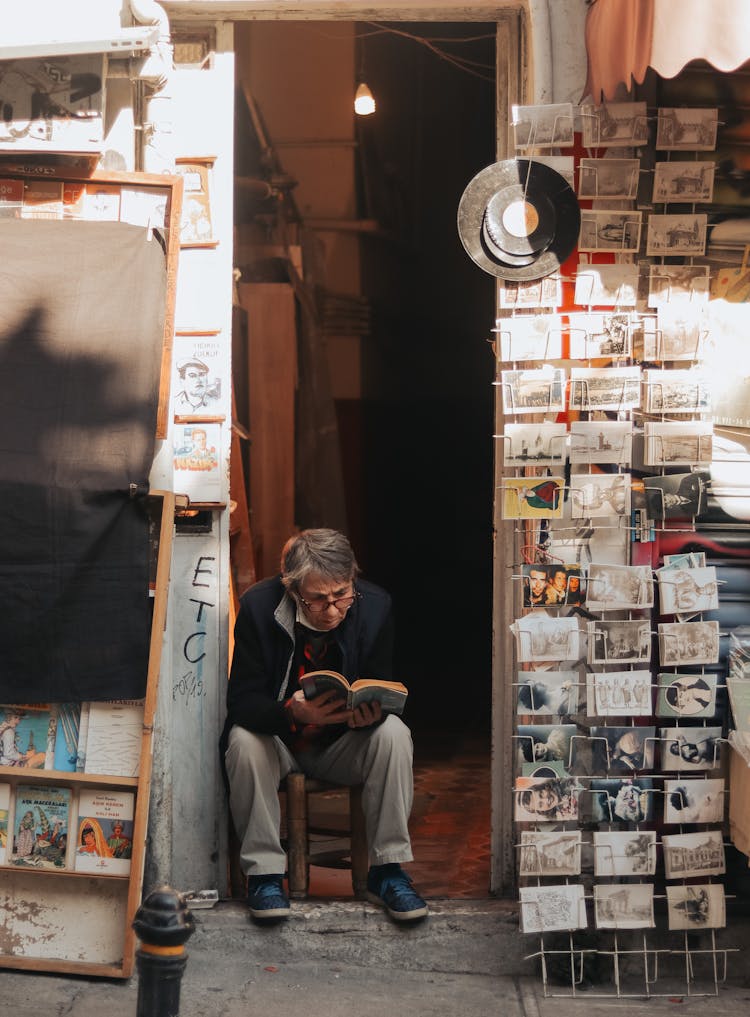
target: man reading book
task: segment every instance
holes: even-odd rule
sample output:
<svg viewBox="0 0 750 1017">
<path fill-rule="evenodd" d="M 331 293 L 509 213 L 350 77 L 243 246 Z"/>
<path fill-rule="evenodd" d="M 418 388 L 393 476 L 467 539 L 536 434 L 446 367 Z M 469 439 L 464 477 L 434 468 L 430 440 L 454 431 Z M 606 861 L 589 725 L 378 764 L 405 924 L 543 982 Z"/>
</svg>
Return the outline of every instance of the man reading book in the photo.
<svg viewBox="0 0 750 1017">
<path fill-rule="evenodd" d="M 351 681 L 363 676 L 392 680 L 393 628 L 390 596 L 381 588 L 360 578 L 358 565 L 347 537 L 333 529 L 308 529 L 290 538 L 282 549 L 280 575 L 257 583 L 242 596 L 235 626 L 235 644 L 227 696 L 227 716 L 220 747 L 228 783 L 231 813 L 241 843 L 240 862 L 248 883 L 248 903 L 252 917 L 262 920 L 286 917 L 291 909 L 282 883 L 287 861 L 280 840 L 279 782 L 292 770 L 341 784 L 362 784 L 369 855 L 368 898 L 382 905 L 398 922 L 424 918 L 428 909 L 400 865 L 413 859 L 407 823 L 413 800 L 412 745 L 410 731 L 396 714 L 384 715 L 378 702 L 367 702 L 348 710 L 334 689 L 307 700 L 299 682 L 310 671 L 335 670 Z"/>
</svg>

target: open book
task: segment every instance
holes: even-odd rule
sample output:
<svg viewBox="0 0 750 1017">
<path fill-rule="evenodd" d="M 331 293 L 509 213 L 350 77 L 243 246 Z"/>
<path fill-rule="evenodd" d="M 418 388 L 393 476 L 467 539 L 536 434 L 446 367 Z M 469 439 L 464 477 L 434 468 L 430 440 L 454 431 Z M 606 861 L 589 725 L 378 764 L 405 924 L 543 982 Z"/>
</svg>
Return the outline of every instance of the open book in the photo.
<svg viewBox="0 0 750 1017">
<path fill-rule="evenodd" d="M 399 682 L 371 679 L 359 679 L 350 684 L 344 676 L 337 672 L 326 670 L 321 670 L 304 674 L 300 681 L 302 689 L 307 699 L 311 699 L 328 690 L 335 689 L 346 704 L 349 709 L 353 709 L 366 702 L 377 700 L 381 705 L 382 710 L 387 713 L 402 714 L 408 694 L 406 686 Z"/>
</svg>

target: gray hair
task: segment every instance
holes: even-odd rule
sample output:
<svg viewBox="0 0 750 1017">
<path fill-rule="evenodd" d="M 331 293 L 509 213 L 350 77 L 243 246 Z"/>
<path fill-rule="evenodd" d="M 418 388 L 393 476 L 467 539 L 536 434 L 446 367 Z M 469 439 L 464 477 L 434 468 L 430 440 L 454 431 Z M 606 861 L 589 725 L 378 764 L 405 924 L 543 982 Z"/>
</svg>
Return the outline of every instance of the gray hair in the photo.
<svg viewBox="0 0 750 1017">
<path fill-rule="evenodd" d="M 281 552 L 281 567 L 282 583 L 289 592 L 296 591 L 307 576 L 314 574 L 333 580 L 353 581 L 360 570 L 350 543 L 345 535 L 333 529 L 319 528 L 304 530 L 288 539 Z"/>
</svg>

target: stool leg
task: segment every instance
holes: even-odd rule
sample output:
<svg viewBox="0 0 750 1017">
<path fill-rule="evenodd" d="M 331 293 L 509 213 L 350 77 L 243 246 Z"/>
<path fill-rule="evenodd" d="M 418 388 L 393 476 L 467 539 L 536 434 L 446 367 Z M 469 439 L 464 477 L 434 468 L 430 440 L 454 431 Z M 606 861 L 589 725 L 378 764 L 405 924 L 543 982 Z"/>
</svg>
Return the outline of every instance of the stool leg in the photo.
<svg viewBox="0 0 750 1017">
<path fill-rule="evenodd" d="M 368 850 L 364 812 L 362 806 L 362 785 L 350 787 L 349 796 L 350 812 L 352 884 L 354 896 L 358 899 L 365 899 L 366 894 L 368 867 Z"/>
<path fill-rule="evenodd" d="M 309 874 L 308 864 L 309 852 L 307 825 L 307 802 L 305 786 L 305 775 L 301 773 L 289 773 L 286 778 L 287 808 L 287 829 L 288 841 L 287 850 L 289 895 L 293 898 L 301 899 L 307 897 Z"/>
</svg>

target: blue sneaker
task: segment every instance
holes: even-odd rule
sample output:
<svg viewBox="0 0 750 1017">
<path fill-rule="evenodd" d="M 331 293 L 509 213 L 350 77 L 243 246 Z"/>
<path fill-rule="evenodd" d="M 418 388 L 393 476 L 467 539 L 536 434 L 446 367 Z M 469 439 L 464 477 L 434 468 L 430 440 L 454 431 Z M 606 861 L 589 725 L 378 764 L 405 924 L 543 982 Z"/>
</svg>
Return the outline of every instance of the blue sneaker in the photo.
<svg viewBox="0 0 750 1017">
<path fill-rule="evenodd" d="M 283 889 L 283 879 L 281 875 L 266 874 L 248 877 L 248 885 L 247 900 L 250 912 L 253 918 L 263 920 L 285 918 L 290 914 L 290 906 L 289 901 Z"/>
<path fill-rule="evenodd" d="M 373 903 L 383 906 L 395 921 L 412 921 L 427 916 L 428 910 L 426 902 L 417 894 L 409 877 L 396 862 L 382 865 L 369 867 L 367 883 L 367 898 Z"/>
</svg>

